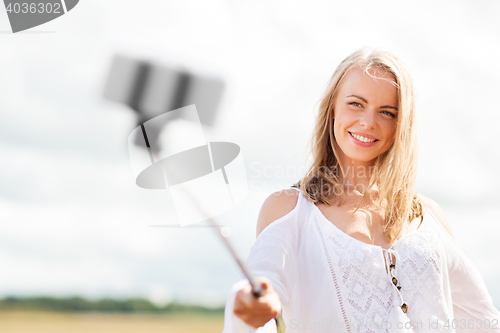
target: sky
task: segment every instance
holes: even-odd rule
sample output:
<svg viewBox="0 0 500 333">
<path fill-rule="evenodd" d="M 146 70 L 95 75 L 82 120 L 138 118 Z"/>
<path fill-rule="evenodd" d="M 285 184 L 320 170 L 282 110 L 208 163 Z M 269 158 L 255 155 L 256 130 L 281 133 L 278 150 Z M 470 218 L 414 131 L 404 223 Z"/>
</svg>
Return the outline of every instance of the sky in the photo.
<svg viewBox="0 0 500 333">
<path fill-rule="evenodd" d="M 177 223 L 168 191 L 139 189 L 134 182 L 126 139 L 137 123 L 134 113 L 126 107 L 105 100 L 102 96 L 105 80 L 114 55 L 125 54 L 164 64 L 183 66 L 195 71 L 216 73 L 227 82 L 214 126 L 203 126 L 207 140 L 238 143 L 247 170 L 249 193 L 241 204 L 218 217 L 219 223 L 232 228 L 230 239 L 242 257 L 246 257 L 255 238 L 255 224 L 260 207 L 268 194 L 289 186 L 304 174 L 308 159 L 309 141 L 319 101 L 337 63 L 361 46 L 379 47 L 393 52 L 410 67 L 418 92 L 418 123 L 420 146 L 417 191 L 435 200 L 442 207 L 459 244 L 479 268 L 496 306 L 500 307 L 500 269 L 496 255 L 500 248 L 497 237 L 500 233 L 500 177 L 497 172 L 500 152 L 495 142 L 500 120 L 500 108 L 496 97 L 500 88 L 499 1 L 361 1 L 351 2 L 327 1 L 223 0 L 218 1 L 82 0 L 71 12 L 51 22 L 22 33 L 12 34 L 5 11 L 0 10 L 0 256 L 0 296 L 82 296 L 90 298 L 115 297 L 146 297 L 160 305 L 173 300 L 213 306 L 223 305 L 232 282 L 240 275 L 237 267 L 211 228 L 160 228 L 153 225 Z M 188 128 L 189 124 L 178 122 L 178 126 Z"/>
</svg>

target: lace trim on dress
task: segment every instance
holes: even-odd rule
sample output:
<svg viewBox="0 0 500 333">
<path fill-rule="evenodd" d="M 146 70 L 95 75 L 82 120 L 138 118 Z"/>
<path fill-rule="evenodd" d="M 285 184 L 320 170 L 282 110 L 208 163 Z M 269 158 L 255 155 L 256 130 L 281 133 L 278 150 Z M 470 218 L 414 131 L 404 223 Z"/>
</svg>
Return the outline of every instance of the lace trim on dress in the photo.
<svg viewBox="0 0 500 333">
<path fill-rule="evenodd" d="M 346 311 L 343 304 L 342 298 L 342 294 L 338 284 L 336 276 L 328 250 L 324 240 L 323 235 L 321 229 L 318 224 L 318 223 L 315 217 L 315 224 L 318 232 L 320 236 L 323 247 L 331 273 L 336 292 L 336 293 L 338 297 L 339 303 L 342 313 L 343 318 L 345 322 L 347 330 L 350 333 L 351 329 L 347 317 Z"/>
<path fill-rule="evenodd" d="M 391 321 L 407 323 L 411 320 L 410 325 L 414 322 L 428 324 L 428 319 L 435 316 L 446 319 L 450 317 L 449 313 L 433 312 L 434 304 L 442 302 L 444 291 L 440 287 L 443 271 L 442 251 L 437 235 L 433 226 L 436 222 L 431 214 L 424 214 L 424 220 L 418 229 L 398 239 L 389 249 L 359 241 L 340 230 L 322 215 L 320 210 L 314 205 L 317 210 L 311 217 L 316 226 L 333 280 L 343 317 L 349 332 L 386 332 L 383 325 Z M 422 332 L 413 327 L 407 332 Z M 405 302 L 408 313 L 405 313 L 402 307 Z M 421 294 L 421 290 L 428 290 L 433 292 Z M 396 259 L 395 263 L 391 260 L 390 255 Z M 391 278 L 397 278 L 396 284 Z"/>
</svg>

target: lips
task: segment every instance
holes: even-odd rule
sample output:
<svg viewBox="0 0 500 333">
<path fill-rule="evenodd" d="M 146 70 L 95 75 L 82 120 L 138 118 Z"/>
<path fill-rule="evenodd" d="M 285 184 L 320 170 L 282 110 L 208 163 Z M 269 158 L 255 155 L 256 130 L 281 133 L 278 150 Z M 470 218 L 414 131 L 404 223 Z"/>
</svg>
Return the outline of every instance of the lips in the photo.
<svg viewBox="0 0 500 333">
<path fill-rule="evenodd" d="M 378 141 L 376 138 L 370 135 L 369 135 L 358 133 L 349 132 L 350 135 L 357 140 L 361 142 L 368 143 L 372 143 Z"/>
</svg>

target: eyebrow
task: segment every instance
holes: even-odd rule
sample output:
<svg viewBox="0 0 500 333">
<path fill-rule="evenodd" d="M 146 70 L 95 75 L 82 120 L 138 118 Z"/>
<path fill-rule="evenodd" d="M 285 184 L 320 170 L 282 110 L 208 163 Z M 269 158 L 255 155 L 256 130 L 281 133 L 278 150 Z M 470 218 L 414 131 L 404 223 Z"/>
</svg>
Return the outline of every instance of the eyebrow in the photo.
<svg viewBox="0 0 500 333">
<path fill-rule="evenodd" d="M 356 95 L 350 95 L 346 97 L 354 97 L 359 99 L 365 102 L 366 103 L 368 103 L 368 101 L 364 98 L 360 96 Z M 379 107 L 382 108 L 390 108 L 395 110 L 398 111 L 398 108 L 390 105 L 386 105 Z"/>
</svg>

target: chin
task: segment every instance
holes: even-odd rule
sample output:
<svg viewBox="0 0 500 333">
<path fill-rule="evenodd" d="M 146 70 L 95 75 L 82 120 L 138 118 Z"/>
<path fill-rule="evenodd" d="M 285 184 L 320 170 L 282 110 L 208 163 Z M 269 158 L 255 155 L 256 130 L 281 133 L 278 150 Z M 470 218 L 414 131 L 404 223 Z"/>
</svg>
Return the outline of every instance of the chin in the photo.
<svg viewBox="0 0 500 333">
<path fill-rule="evenodd" d="M 366 163 L 373 162 L 373 164 L 378 156 L 377 154 L 377 156 L 362 154 L 354 154 L 350 155 L 347 155 L 347 157 L 356 163 Z"/>
</svg>

